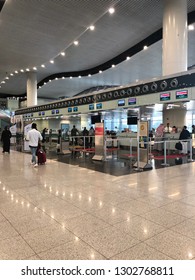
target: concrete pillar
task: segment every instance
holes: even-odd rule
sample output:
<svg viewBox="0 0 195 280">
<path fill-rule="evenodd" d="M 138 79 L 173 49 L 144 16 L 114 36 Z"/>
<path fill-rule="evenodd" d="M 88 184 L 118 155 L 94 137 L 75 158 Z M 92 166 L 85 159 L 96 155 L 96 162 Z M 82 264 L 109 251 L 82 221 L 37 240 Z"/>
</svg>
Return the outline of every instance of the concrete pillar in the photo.
<svg viewBox="0 0 195 280">
<path fill-rule="evenodd" d="M 28 72 L 27 75 L 27 107 L 32 106 L 36 106 L 37 104 L 37 76 L 36 72 Z"/>
<path fill-rule="evenodd" d="M 85 126 L 88 130 L 89 129 L 88 116 L 87 114 L 82 114 L 81 117 L 81 132 L 84 128 Z"/>
<path fill-rule="evenodd" d="M 164 0 L 163 27 L 163 48 L 162 67 L 162 71 L 163 75 L 168 75 L 180 72 L 187 71 L 187 38 L 188 34 L 187 17 L 187 0 Z"/>
</svg>

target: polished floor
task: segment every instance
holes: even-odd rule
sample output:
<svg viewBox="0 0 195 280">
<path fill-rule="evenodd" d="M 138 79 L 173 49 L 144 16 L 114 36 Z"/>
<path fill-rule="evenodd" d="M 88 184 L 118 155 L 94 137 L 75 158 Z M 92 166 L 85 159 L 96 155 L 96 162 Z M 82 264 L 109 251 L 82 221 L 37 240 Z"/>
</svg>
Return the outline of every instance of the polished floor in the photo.
<svg viewBox="0 0 195 280">
<path fill-rule="evenodd" d="M 76 259 L 93 260 L 102 259 L 127 260 L 134 259 L 163 260 L 178 259 L 184 260 L 195 259 L 195 162 L 121 176 L 116 176 L 92 170 L 76 165 L 72 165 L 49 159 L 46 165 L 35 168 L 30 165 L 31 155 L 14 151 L 9 154 L 2 154 L 0 149 L 0 259 L 5 260 L 40 259 L 71 260 Z"/>
</svg>

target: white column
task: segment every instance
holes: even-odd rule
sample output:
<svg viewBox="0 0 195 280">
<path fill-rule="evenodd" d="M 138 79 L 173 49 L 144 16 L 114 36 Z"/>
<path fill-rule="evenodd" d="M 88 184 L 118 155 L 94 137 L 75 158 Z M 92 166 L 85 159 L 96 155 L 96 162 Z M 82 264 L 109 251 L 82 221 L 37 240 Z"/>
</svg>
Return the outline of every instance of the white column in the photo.
<svg viewBox="0 0 195 280">
<path fill-rule="evenodd" d="M 81 132 L 84 128 L 85 126 L 88 130 L 89 129 L 88 116 L 87 114 L 82 114 L 81 117 Z"/>
<path fill-rule="evenodd" d="M 188 33 L 187 18 L 187 0 L 164 0 L 163 27 L 163 48 L 162 67 L 162 71 L 163 75 L 168 75 L 180 72 L 187 71 L 187 37 Z"/>
<path fill-rule="evenodd" d="M 37 76 L 36 72 L 28 72 L 27 75 L 27 107 L 32 106 L 38 105 L 37 104 Z"/>
</svg>

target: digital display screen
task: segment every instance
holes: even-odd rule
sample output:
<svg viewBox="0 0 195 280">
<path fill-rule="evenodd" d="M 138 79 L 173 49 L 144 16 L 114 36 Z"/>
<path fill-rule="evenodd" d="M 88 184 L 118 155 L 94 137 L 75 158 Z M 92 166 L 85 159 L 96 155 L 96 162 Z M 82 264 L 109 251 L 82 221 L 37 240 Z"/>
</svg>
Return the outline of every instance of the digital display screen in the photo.
<svg viewBox="0 0 195 280">
<path fill-rule="evenodd" d="M 132 105 L 136 104 L 136 98 L 132 98 L 128 99 L 128 105 Z"/>
<path fill-rule="evenodd" d="M 72 108 L 68 108 L 68 111 L 69 113 L 72 112 Z"/>
<path fill-rule="evenodd" d="M 41 112 L 39 112 L 39 116 L 41 116 Z"/>
<path fill-rule="evenodd" d="M 164 93 L 160 94 L 160 101 L 165 101 L 170 100 L 170 93 Z"/>
<path fill-rule="evenodd" d="M 45 115 L 45 112 L 42 112 L 42 115 Z"/>
<path fill-rule="evenodd" d="M 56 113 L 57 114 L 59 114 L 59 110 L 57 108 Z"/>
<path fill-rule="evenodd" d="M 78 107 L 74 107 L 73 110 L 74 112 L 78 112 Z"/>
<path fill-rule="evenodd" d="M 89 110 L 94 110 L 94 104 L 90 104 L 89 106 Z"/>
<path fill-rule="evenodd" d="M 125 104 L 125 100 L 118 100 L 118 106 L 124 106 Z"/>
<path fill-rule="evenodd" d="M 182 90 L 180 91 L 176 91 L 176 99 L 179 99 L 188 98 L 188 90 Z"/>
<path fill-rule="evenodd" d="M 31 117 L 33 117 L 33 113 L 31 113 Z"/>
<path fill-rule="evenodd" d="M 96 109 L 102 109 L 102 103 L 98 103 L 97 105 L 96 103 Z"/>
<path fill-rule="evenodd" d="M 55 110 L 52 110 L 51 113 L 54 114 L 55 114 Z"/>
</svg>

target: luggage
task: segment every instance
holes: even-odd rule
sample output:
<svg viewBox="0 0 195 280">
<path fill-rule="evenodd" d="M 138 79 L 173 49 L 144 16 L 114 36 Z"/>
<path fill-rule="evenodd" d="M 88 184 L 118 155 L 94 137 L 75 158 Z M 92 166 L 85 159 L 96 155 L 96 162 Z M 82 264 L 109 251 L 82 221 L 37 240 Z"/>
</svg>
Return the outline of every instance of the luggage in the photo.
<svg viewBox="0 0 195 280">
<path fill-rule="evenodd" d="M 180 150 L 181 151 L 183 147 L 182 148 L 182 144 L 183 143 L 179 142 L 175 144 L 175 149 Z"/>
<path fill-rule="evenodd" d="M 42 149 L 38 149 L 40 150 L 37 150 L 38 164 L 43 165 L 41 164 L 45 164 L 46 160 L 46 154 Z"/>
</svg>

